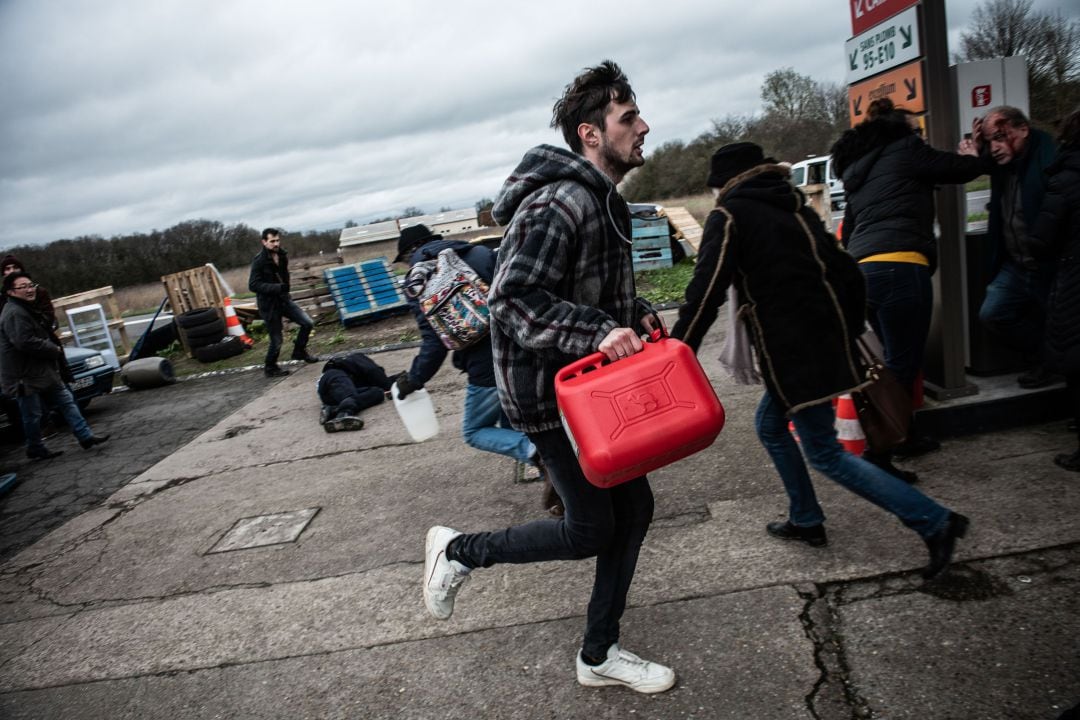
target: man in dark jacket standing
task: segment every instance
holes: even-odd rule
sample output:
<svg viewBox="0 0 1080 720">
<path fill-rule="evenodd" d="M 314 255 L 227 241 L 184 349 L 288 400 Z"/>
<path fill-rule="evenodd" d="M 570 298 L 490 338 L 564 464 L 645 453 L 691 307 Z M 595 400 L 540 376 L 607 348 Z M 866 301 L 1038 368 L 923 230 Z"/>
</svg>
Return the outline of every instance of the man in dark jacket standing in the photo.
<svg viewBox="0 0 1080 720">
<path fill-rule="evenodd" d="M 698 259 L 672 334 L 697 350 L 733 283 L 737 290 L 740 322 L 747 324 L 766 388 L 755 417 L 757 435 L 775 465 L 789 498 L 788 520 L 769 523 L 765 530 L 774 537 L 818 547 L 826 545 L 825 515 L 818 502 L 802 453 L 813 467 L 847 489 L 891 513 L 924 540 L 930 553 L 924 577 L 931 578 L 941 573 L 950 561 L 956 539 L 965 535 L 968 519 L 942 506 L 883 469 L 845 451 L 837 439 L 831 399 L 866 385 L 855 343 L 865 324 L 865 290 L 862 275 L 854 259 L 842 250 L 814 212 L 805 205 L 802 193 L 788 183 L 789 169 L 764 159 L 761 148 L 753 143 L 737 143 L 720 148 L 712 157 L 708 185 L 719 189 L 716 206 L 706 221 Z M 796 427 L 802 450 L 788 429 L 789 420 Z"/>
<path fill-rule="evenodd" d="M 1044 335 L 1046 306 L 1054 273 L 1054 262 L 1033 257 L 1027 242 L 1027 232 L 1034 224 L 1041 208 L 1047 184 L 1045 172 L 1054 159 L 1056 150 L 1052 137 L 1032 127 L 1022 110 L 1008 106 L 1000 106 L 990 110 L 973 128 L 973 140 L 961 142 L 960 152 L 991 157 L 996 167 L 991 176 L 991 195 L 989 205 L 988 234 L 995 256 L 995 274 L 988 287 L 979 315 L 981 322 L 1003 341 L 1029 358 L 1031 368 L 1017 378 L 1023 388 L 1039 388 L 1057 380 L 1041 360 L 1041 348 Z"/>
<path fill-rule="evenodd" d="M 512 427 L 500 405 L 493 364 L 491 334 L 452 354 L 453 366 L 466 374 L 468 380 L 462 426 L 465 443 L 479 450 L 505 455 L 527 465 L 539 467 L 540 462 L 536 447 L 524 433 Z M 459 240 L 450 240 L 430 231 L 424 224 L 404 228 L 399 239 L 399 252 L 393 262 L 406 262 L 414 269 L 418 263 L 436 260 L 443 250 L 452 249 L 489 287 L 494 277 L 495 255 L 488 247 Z M 400 398 L 404 398 L 427 383 L 441 367 L 449 351 L 426 318 L 415 290 L 410 289 L 414 274 L 407 276 L 405 292 L 422 338 L 421 346 L 409 369 L 396 378 Z M 563 507 L 550 482 L 546 478 L 541 502 L 545 510 L 557 515 L 562 513 Z M 420 291 L 426 278 L 419 277 Z"/>
<path fill-rule="evenodd" d="M 43 409 L 43 401 L 59 411 L 84 450 L 107 441 L 108 435 L 95 436 L 80 412 L 73 396 L 61 376 L 62 347 L 57 342 L 49 319 L 36 308 L 36 284 L 26 272 L 14 271 L 3 278 L 3 290 L 7 300 L 0 315 L 0 385 L 5 394 L 16 399 L 20 409 L 27 448 L 27 457 L 37 460 L 57 457 L 62 451 L 50 451 L 43 443 L 40 426 Z"/>
<path fill-rule="evenodd" d="M 653 515 L 653 496 L 646 476 L 603 490 L 589 483 L 562 428 L 554 391 L 554 375 L 564 365 L 599 350 L 613 362 L 642 350 L 639 332 L 653 330 L 653 319 L 643 320 L 636 307 L 631 251 L 631 225 L 628 207 L 615 188 L 628 171 L 643 164 L 643 143 L 649 128 L 641 117 L 630 83 L 616 64 L 607 61 L 578 75 L 554 106 L 552 125 L 560 128 L 572 152 L 544 144 L 529 151 L 505 183 L 492 210 L 495 220 L 507 226 L 489 299 L 496 380 L 503 408 L 515 427 L 525 432 L 538 449 L 547 473 L 565 504 L 564 517 L 537 521 L 496 532 L 465 534 L 440 525 L 429 529 L 425 549 L 424 599 L 428 609 L 438 619 L 450 618 L 458 590 L 474 568 L 503 563 L 523 563 L 596 557 L 596 568 L 582 647 L 576 659 L 577 682 L 586 686 L 620 685 L 645 693 L 664 692 L 676 683 L 672 669 L 643 659 L 619 647 L 619 625 L 641 546 Z"/>
<path fill-rule="evenodd" d="M 283 343 L 283 318 L 288 318 L 300 327 L 293 347 L 292 358 L 313 364 L 319 360 L 307 352 L 306 345 L 315 323 L 289 296 L 290 289 L 287 253 L 280 243 L 280 230 L 268 228 L 262 231 L 261 240 L 263 248 L 252 261 L 248 287 L 250 291 L 256 293 L 257 308 L 267 328 L 270 341 L 264 365 L 264 372 L 269 378 L 290 374 L 276 363 Z"/>
</svg>

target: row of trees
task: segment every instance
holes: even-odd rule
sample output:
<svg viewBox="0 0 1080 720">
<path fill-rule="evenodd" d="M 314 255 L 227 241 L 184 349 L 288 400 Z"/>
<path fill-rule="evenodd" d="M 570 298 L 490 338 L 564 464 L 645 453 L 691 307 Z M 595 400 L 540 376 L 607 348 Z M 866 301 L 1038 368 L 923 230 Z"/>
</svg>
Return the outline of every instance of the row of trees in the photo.
<svg viewBox="0 0 1080 720">
<path fill-rule="evenodd" d="M 211 262 L 223 270 L 247 264 L 260 249 L 260 231 L 243 224 L 228 225 L 208 220 L 184 221 L 167 229 L 103 239 L 95 236 L 56 241 L 43 246 L 20 246 L 4 251 L 16 256 L 55 297 L 106 285 L 121 287 L 157 281 L 164 275 Z M 283 244 L 292 256 L 306 256 L 336 250 L 340 232 L 335 230 L 300 233 L 283 232 Z"/>
<path fill-rule="evenodd" d="M 847 88 L 839 84 L 818 82 L 788 67 L 768 73 L 761 87 L 762 115 L 730 115 L 712 122 L 712 127 L 690 142 L 674 141 L 663 144 L 654 151 L 646 164 L 627 179 L 622 193 L 629 201 L 638 202 L 696 194 L 704 191 L 710 156 L 716 148 L 731 142 L 750 141 L 762 146 L 766 154 L 783 161 L 794 162 L 811 155 L 822 154 L 848 126 Z"/>
<path fill-rule="evenodd" d="M 750 141 L 762 146 L 767 155 L 789 162 L 824 153 L 849 125 L 847 89 L 842 85 L 818 82 L 788 67 L 769 73 L 761 86 L 762 114 L 732 115 L 713 121 L 712 128 L 688 143 L 673 141 L 660 146 L 652 154 L 645 166 L 635 171 L 626 181 L 623 194 L 629 201 L 642 202 L 702 193 L 712 151 L 729 142 Z M 1029 71 L 1030 113 L 1034 123 L 1048 129 L 1080 104 L 1080 22 L 1067 20 L 1059 13 L 1032 12 L 1032 0 L 988 0 L 975 8 L 969 29 L 961 35 L 957 62 L 1025 55 Z"/>
</svg>

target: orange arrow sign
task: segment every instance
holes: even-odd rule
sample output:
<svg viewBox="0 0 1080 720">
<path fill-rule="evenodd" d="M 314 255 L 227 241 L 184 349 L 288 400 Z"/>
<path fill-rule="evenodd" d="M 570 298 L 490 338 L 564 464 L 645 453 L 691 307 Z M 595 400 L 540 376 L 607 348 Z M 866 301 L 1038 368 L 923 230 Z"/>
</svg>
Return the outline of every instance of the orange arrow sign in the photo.
<svg viewBox="0 0 1080 720">
<path fill-rule="evenodd" d="M 922 62 L 918 60 L 850 86 L 849 91 L 849 109 L 852 127 L 865 120 L 868 107 L 872 101 L 884 97 L 889 97 L 897 107 L 916 113 L 923 113 L 926 109 Z"/>
</svg>

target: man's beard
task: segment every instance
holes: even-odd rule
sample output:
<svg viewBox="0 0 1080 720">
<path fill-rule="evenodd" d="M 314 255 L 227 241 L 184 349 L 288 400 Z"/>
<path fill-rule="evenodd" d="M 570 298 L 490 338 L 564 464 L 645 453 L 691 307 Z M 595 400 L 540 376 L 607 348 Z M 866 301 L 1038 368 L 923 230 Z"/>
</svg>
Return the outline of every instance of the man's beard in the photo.
<svg viewBox="0 0 1080 720">
<path fill-rule="evenodd" d="M 644 158 L 638 156 L 632 152 L 629 158 L 622 157 L 615 152 L 611 147 L 604 145 L 601 151 L 601 159 L 607 168 L 620 176 L 624 176 L 636 167 L 641 167 L 644 163 Z"/>
</svg>

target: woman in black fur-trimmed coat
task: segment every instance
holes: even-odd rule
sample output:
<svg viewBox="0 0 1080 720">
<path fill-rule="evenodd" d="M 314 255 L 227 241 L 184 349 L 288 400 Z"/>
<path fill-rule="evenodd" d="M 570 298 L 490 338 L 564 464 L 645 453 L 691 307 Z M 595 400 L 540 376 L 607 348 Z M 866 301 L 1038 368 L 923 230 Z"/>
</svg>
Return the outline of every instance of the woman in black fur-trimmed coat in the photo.
<svg viewBox="0 0 1080 720">
<path fill-rule="evenodd" d="M 777 470 L 789 499 L 788 520 L 768 523 L 765 531 L 775 537 L 819 547 L 826 545 L 825 517 L 807 468 L 807 463 L 830 479 L 894 515 L 923 538 L 931 555 L 923 577 L 935 577 L 948 565 L 957 539 L 965 534 L 969 519 L 944 507 L 885 470 L 846 452 L 838 441 L 831 398 L 867 385 L 856 347 L 856 337 L 865 323 L 865 297 L 862 277 L 854 260 L 840 249 L 799 190 L 790 185 L 788 169 L 765 159 L 761 147 L 751 143 L 734 143 L 721 148 L 711 157 L 708 185 L 717 189 L 717 204 L 707 220 L 694 273 L 671 334 L 697 351 L 726 298 L 728 286 L 735 285 L 739 312 L 754 346 L 756 363 L 766 388 L 754 418 L 757 435 Z M 793 423 L 801 443 L 794 440 L 788 423 Z"/>
<path fill-rule="evenodd" d="M 1038 259 L 1057 259 L 1056 279 L 1049 300 L 1045 343 L 1047 365 L 1065 375 L 1074 418 L 1080 417 L 1080 108 L 1067 117 L 1062 125 L 1060 153 L 1048 170 L 1049 182 L 1039 216 L 1028 237 L 1032 252 Z M 1055 463 L 1068 470 L 1080 472 L 1080 448 L 1070 454 L 1061 454 L 1054 458 Z"/>
<path fill-rule="evenodd" d="M 922 365 L 933 306 L 931 278 L 937 264 L 937 245 L 933 230 L 935 210 L 933 193 L 937 184 L 967 182 L 988 171 L 985 160 L 937 150 L 926 144 L 909 122 L 910 114 L 896 109 L 886 98 L 870 104 L 869 119 L 844 133 L 831 149 L 834 168 L 843 181 L 847 201 L 842 236 L 843 245 L 859 264 L 867 283 L 868 318 L 884 347 L 884 362 L 905 386 L 912 389 Z M 897 454 L 911 456 L 937 449 L 939 443 L 921 435 L 912 426 L 907 443 L 897 449 Z M 881 455 L 867 458 L 913 481 L 915 475 L 892 469 L 890 456 Z"/>
</svg>

